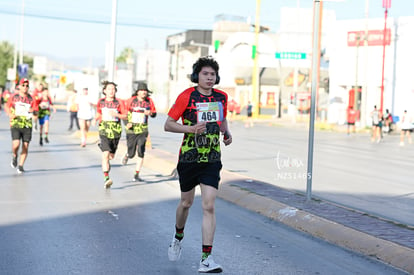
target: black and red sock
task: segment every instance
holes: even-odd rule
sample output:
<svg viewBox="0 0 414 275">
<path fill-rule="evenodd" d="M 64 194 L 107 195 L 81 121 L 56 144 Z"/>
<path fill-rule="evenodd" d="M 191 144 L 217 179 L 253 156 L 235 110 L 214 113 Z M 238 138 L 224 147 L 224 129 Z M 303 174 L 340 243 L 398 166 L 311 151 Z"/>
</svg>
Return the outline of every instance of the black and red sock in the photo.
<svg viewBox="0 0 414 275">
<path fill-rule="evenodd" d="M 176 225 L 175 229 L 176 228 L 175 238 L 180 241 L 183 239 L 184 235 L 184 227 L 180 229 L 179 227 L 178 229 Z"/>
<path fill-rule="evenodd" d="M 202 245 L 202 260 L 206 259 L 211 253 L 212 249 L 212 245 Z"/>
</svg>

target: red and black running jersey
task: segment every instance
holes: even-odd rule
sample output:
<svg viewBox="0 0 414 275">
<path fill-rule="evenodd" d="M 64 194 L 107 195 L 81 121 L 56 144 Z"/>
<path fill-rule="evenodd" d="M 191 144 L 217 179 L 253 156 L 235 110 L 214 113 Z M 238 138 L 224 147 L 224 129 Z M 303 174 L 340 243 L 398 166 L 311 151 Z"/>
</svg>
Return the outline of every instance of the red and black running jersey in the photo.
<svg viewBox="0 0 414 275">
<path fill-rule="evenodd" d="M 35 99 L 29 94 L 22 96 L 18 93 L 14 93 L 8 100 L 7 105 L 9 109 L 16 117 L 10 121 L 10 126 L 13 128 L 32 128 L 32 120 L 33 112 L 38 112 L 38 106 Z"/>
<path fill-rule="evenodd" d="M 217 162 L 221 160 L 220 139 L 220 126 L 222 121 L 226 118 L 227 112 L 227 94 L 221 90 L 212 89 L 212 94 L 207 96 L 202 94 L 194 87 L 187 89 L 178 96 L 176 101 L 168 113 L 170 117 L 177 121 L 181 117 L 183 125 L 194 125 L 200 122 L 207 122 L 207 132 L 198 134 L 190 133 L 185 133 L 180 150 L 179 162 L 196 162 L 200 163 Z"/>
<path fill-rule="evenodd" d="M 101 98 L 97 104 L 97 112 L 100 116 L 99 129 L 99 134 L 111 139 L 120 138 L 122 131 L 122 127 L 120 119 L 117 117 L 112 116 L 112 112 L 115 112 L 119 114 L 124 114 L 126 113 L 124 104 L 119 100 L 115 98 L 113 101 L 108 101 L 104 98 Z"/>
<path fill-rule="evenodd" d="M 153 113 L 157 113 L 153 102 L 149 97 L 145 100 L 139 100 L 138 96 L 133 96 L 126 101 L 126 109 L 128 113 L 128 122 L 134 123 L 147 124 L 148 122 L 148 115 L 143 115 L 146 109 Z"/>
<path fill-rule="evenodd" d="M 127 134 L 140 134 L 148 132 L 148 115 L 143 114 L 148 109 L 152 114 L 156 114 L 156 109 L 152 100 L 149 96 L 144 100 L 140 100 L 136 95 L 127 100 L 126 105 L 126 109 L 128 113 L 128 123 L 132 123 L 132 127 L 126 130 Z"/>
</svg>

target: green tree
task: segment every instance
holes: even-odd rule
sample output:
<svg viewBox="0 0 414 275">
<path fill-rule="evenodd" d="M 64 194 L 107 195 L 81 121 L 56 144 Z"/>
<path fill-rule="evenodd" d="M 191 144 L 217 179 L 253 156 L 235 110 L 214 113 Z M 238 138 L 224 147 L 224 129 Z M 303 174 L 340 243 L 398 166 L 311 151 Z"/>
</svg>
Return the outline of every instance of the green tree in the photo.
<svg viewBox="0 0 414 275">
<path fill-rule="evenodd" d="M 10 43 L 7 41 L 4 41 L 0 42 L 0 86 L 5 86 L 6 82 L 8 81 L 7 78 L 7 73 L 8 69 L 13 67 L 14 51 L 14 46 Z M 33 58 L 28 56 L 23 56 L 23 62 L 24 64 L 28 64 L 29 67 L 28 78 L 31 78 L 33 75 Z"/>
<path fill-rule="evenodd" d="M 13 64 L 14 52 L 14 46 L 8 42 L 3 40 L 0 44 L 0 86 L 5 86 L 5 85 L 7 81 L 7 72 L 8 68 L 12 68 Z"/>
<path fill-rule="evenodd" d="M 116 62 L 119 63 L 128 63 L 128 59 L 133 58 L 135 56 L 135 52 L 132 48 L 128 47 L 126 49 L 125 47 L 117 58 L 116 57 Z"/>
</svg>

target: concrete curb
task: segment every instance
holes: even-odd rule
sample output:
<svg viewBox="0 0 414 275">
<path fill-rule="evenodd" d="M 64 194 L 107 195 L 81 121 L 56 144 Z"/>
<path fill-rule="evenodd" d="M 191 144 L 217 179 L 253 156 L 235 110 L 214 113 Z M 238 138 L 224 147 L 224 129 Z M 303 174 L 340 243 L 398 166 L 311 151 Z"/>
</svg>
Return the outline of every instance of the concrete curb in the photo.
<svg viewBox="0 0 414 275">
<path fill-rule="evenodd" d="M 301 231 L 328 242 L 364 255 L 375 258 L 411 274 L 414 274 L 414 249 L 409 248 L 386 240 L 381 239 L 326 219 L 257 194 L 246 189 L 231 185 L 231 182 L 251 180 L 251 178 L 224 170 L 222 170 L 220 187 L 218 196 L 220 198 L 284 224 L 297 230 Z M 178 148 L 176 155 L 156 149 L 148 149 L 145 155 L 144 163 L 144 167 L 170 176 L 176 167 L 178 156 Z M 121 141 L 119 145 L 121 152 L 126 151 L 126 145 Z"/>
</svg>

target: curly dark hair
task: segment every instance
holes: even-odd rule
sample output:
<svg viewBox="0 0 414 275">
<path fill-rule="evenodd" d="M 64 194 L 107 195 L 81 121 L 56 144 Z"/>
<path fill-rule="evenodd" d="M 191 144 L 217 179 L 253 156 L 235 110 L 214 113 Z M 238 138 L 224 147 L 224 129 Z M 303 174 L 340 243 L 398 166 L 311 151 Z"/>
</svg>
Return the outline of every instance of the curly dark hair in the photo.
<svg viewBox="0 0 414 275">
<path fill-rule="evenodd" d="M 103 87 L 102 93 L 105 95 L 106 95 L 105 93 L 105 89 L 106 89 L 108 85 L 113 85 L 115 88 L 115 92 L 117 92 L 117 84 L 113 82 L 105 80 L 106 81 L 102 81 L 102 83 L 101 83 Z"/>
<path fill-rule="evenodd" d="M 218 74 L 219 68 L 219 66 L 216 60 L 211 56 L 202 56 L 204 57 L 200 57 L 193 65 L 193 72 L 197 74 L 200 73 L 200 72 L 202 68 L 207 66 L 212 68 L 215 70 L 216 74 Z"/>
<path fill-rule="evenodd" d="M 198 59 L 193 65 L 193 71 L 190 77 L 190 80 L 195 83 L 198 83 L 198 75 L 204 66 L 205 67 L 210 67 L 215 71 L 217 79 L 216 80 L 216 84 L 218 84 L 220 80 L 219 73 L 218 75 L 219 67 L 219 66 L 216 60 L 211 56 L 203 56 Z"/>
</svg>

